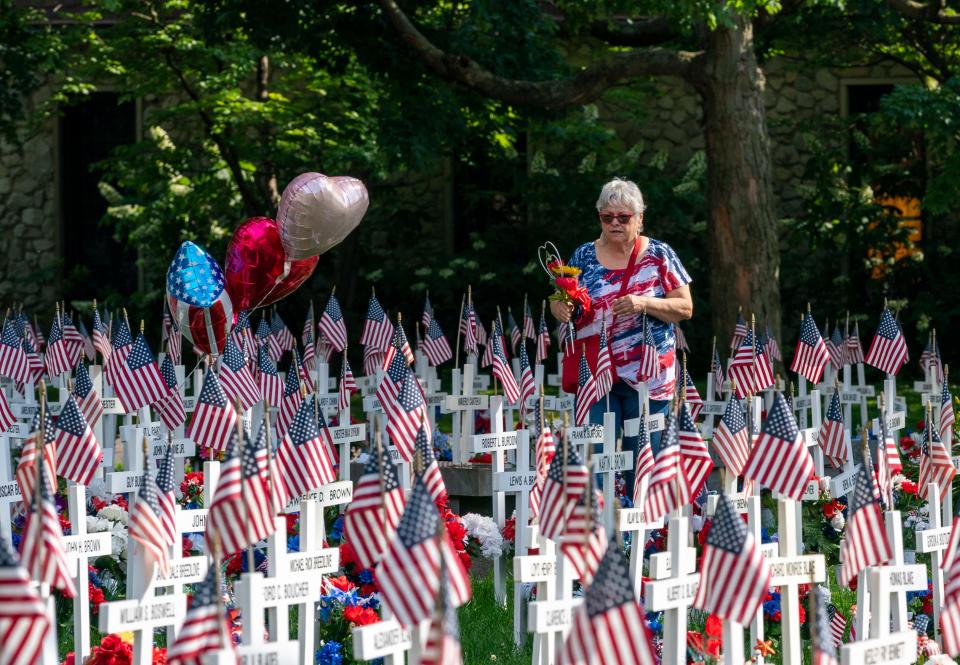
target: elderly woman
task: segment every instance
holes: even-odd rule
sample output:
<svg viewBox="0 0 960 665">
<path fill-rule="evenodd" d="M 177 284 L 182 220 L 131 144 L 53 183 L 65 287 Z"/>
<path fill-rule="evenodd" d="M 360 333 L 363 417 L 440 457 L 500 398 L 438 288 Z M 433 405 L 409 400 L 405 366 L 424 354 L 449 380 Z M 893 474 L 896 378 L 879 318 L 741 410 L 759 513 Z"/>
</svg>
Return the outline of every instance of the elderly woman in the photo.
<svg viewBox="0 0 960 665">
<path fill-rule="evenodd" d="M 691 279 L 673 249 L 664 242 L 644 235 L 644 201 L 638 186 L 633 182 L 616 178 L 604 185 L 596 204 L 600 223 L 600 238 L 577 247 L 568 264 L 581 269 L 580 284 L 588 290 L 593 305 L 586 314 L 567 302 L 551 301 L 551 312 L 563 324 L 572 320 L 579 340 L 599 333 L 605 320 L 612 359 L 617 378 L 609 394 L 610 410 L 615 413 L 618 431 L 622 431 L 624 420 L 638 417 L 640 409 L 637 389 L 643 331 L 644 312 L 659 354 L 659 375 L 647 382 L 651 413 L 664 413 L 674 392 L 677 374 L 674 323 L 691 318 L 693 309 L 689 284 Z M 602 423 L 607 401 L 602 398 L 591 410 L 591 422 Z M 638 437 L 624 437 L 622 449 L 633 451 L 636 460 Z M 629 492 L 635 487 L 633 469 L 623 474 Z"/>
</svg>

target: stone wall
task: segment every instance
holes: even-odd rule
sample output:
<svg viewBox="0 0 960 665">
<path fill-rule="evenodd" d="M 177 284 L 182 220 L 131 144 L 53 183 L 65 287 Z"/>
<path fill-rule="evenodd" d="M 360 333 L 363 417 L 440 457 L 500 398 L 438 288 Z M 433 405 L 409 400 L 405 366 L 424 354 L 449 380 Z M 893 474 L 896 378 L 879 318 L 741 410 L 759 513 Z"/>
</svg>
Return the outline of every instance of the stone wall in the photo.
<svg viewBox="0 0 960 665">
<path fill-rule="evenodd" d="M 857 68 L 805 70 L 782 59 L 773 59 L 763 64 L 765 79 L 764 96 L 767 109 L 768 130 L 771 136 L 775 194 L 778 200 L 778 213 L 782 218 L 803 214 L 802 202 L 798 189 L 810 153 L 801 134 L 801 129 L 813 122 L 839 117 L 844 109 L 845 84 L 874 82 L 919 83 L 918 79 L 912 72 L 893 63 L 881 63 Z M 658 152 L 665 152 L 668 157 L 668 168 L 681 171 L 694 153 L 704 149 L 702 129 L 702 111 L 698 96 L 691 86 L 679 79 L 665 78 L 657 81 L 657 94 L 650 97 L 645 122 L 639 125 L 616 124 L 617 130 L 629 146 L 643 140 L 645 150 L 640 159 L 646 160 Z"/>
<path fill-rule="evenodd" d="M 56 146 L 57 138 L 56 124 L 51 122 L 33 133 L 23 128 L 14 142 L 0 141 L 0 303 L 4 306 L 22 302 L 29 311 L 50 307 L 58 295 L 56 278 L 60 267 L 59 230 L 57 200 Z M 31 108 L 39 100 L 39 96 L 31 101 Z"/>
</svg>

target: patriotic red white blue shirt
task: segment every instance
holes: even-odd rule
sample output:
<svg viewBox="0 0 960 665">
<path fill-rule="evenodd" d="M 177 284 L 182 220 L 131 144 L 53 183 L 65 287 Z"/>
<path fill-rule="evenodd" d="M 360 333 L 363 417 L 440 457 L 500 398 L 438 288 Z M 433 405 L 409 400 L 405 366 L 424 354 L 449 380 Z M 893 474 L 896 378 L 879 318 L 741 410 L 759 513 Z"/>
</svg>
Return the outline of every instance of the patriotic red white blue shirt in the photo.
<svg viewBox="0 0 960 665">
<path fill-rule="evenodd" d="M 588 290 L 593 305 L 590 319 L 578 321 L 577 338 L 599 334 L 605 314 L 608 327 L 613 318 L 612 305 L 619 295 L 626 269 L 609 270 L 598 261 L 594 241 L 582 245 L 574 251 L 568 264 L 580 269 L 579 283 Z M 693 281 L 670 245 L 649 237 L 646 251 L 638 257 L 626 294 L 655 297 L 660 297 Z M 642 314 L 617 317 L 610 337 L 613 360 L 619 379 L 636 386 L 642 351 L 643 331 Z M 649 399 L 666 400 L 671 398 L 675 389 L 676 371 L 676 337 L 673 325 L 648 316 L 648 323 L 657 347 L 661 371 L 659 377 L 648 381 Z"/>
</svg>

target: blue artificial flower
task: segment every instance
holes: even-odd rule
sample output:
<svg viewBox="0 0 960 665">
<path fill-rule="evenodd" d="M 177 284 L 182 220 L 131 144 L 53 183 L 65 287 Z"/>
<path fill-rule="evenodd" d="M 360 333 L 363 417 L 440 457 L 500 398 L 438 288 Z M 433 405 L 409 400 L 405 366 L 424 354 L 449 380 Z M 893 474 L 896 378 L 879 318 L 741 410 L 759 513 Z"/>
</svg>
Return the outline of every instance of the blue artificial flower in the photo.
<svg viewBox="0 0 960 665">
<path fill-rule="evenodd" d="M 343 542 L 343 526 L 344 520 L 343 515 L 339 515 L 334 522 L 329 533 L 329 539 L 339 542 Z"/>
<path fill-rule="evenodd" d="M 336 641 L 331 640 L 323 644 L 322 648 L 316 654 L 315 659 L 316 665 L 342 665 L 343 661 L 342 644 Z"/>
<path fill-rule="evenodd" d="M 363 569 L 358 573 L 358 578 L 361 584 L 364 585 L 373 583 L 374 579 L 372 571 L 369 569 Z"/>
<path fill-rule="evenodd" d="M 12 544 L 13 549 L 19 551 L 20 547 L 21 539 L 21 535 L 17 533 L 13 533 L 11 536 Z"/>
<path fill-rule="evenodd" d="M 622 509 L 623 508 L 633 508 L 634 504 L 630 498 L 624 494 L 619 496 Z"/>
<path fill-rule="evenodd" d="M 289 536 L 287 542 L 287 552 L 299 552 L 299 535 Z"/>
</svg>

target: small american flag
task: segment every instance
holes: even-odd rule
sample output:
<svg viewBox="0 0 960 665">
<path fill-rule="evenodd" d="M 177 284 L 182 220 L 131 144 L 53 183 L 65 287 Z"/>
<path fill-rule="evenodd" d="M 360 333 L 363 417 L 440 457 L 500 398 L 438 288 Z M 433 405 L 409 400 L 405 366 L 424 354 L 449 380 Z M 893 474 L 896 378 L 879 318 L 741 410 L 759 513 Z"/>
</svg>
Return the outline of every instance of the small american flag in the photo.
<svg viewBox="0 0 960 665">
<path fill-rule="evenodd" d="M 584 351 L 581 351 L 579 362 L 578 379 L 578 388 L 576 396 L 575 414 L 574 421 L 578 427 L 589 423 L 591 407 L 600 400 L 600 397 L 596 380 L 589 368 Z"/>
<path fill-rule="evenodd" d="M 728 370 L 729 377 L 735 382 L 736 395 L 741 398 L 754 394 L 771 386 L 774 380 L 772 366 L 769 358 L 751 331 L 749 331 L 738 349 Z"/>
<path fill-rule="evenodd" d="M 652 331 L 648 323 L 645 313 L 643 319 L 643 335 L 640 347 L 640 355 L 639 366 L 637 377 L 638 381 L 647 381 L 660 375 L 659 355 Z"/>
<path fill-rule="evenodd" d="M 864 363 L 864 356 L 859 335 L 858 323 L 855 323 L 853 332 L 848 335 L 844 342 L 847 362 L 850 364 Z"/>
<path fill-rule="evenodd" d="M 0 338 L 0 376 L 8 378 L 17 383 L 23 383 L 27 381 L 29 373 L 26 354 L 23 349 L 21 338 L 17 333 L 15 324 L 11 321 L 7 321 L 3 327 L 3 332 Z"/>
<path fill-rule="evenodd" d="M 175 493 L 177 485 L 174 478 L 175 462 L 173 444 L 168 444 L 165 449 L 164 456 L 160 464 L 156 481 L 161 523 L 163 527 L 165 541 L 168 546 L 172 546 L 177 543 L 176 510 L 176 498 Z"/>
<path fill-rule="evenodd" d="M 180 365 L 182 362 L 182 336 L 179 326 L 173 321 L 170 335 L 167 340 L 167 354 L 171 359 L 174 365 Z"/>
<path fill-rule="evenodd" d="M 508 307 L 506 331 L 510 336 L 511 342 L 511 353 L 516 353 L 517 345 L 522 338 L 522 332 L 515 319 L 512 314 L 512 310 Z"/>
<path fill-rule="evenodd" d="M 6 637 L 0 644 L 0 661 L 6 665 L 34 665 L 42 662 L 41 653 L 50 625 L 49 618 L 43 603 L 31 581 L 30 574 L 20 563 L 6 538 L 0 538 L 0 631 Z"/>
<path fill-rule="evenodd" d="M 768 322 L 765 328 L 763 347 L 764 347 L 765 351 L 772 360 L 782 361 L 782 355 L 772 329 Z"/>
<path fill-rule="evenodd" d="M 587 487 L 589 472 L 575 446 L 565 439 L 566 453 L 566 460 L 563 454 L 555 455 L 550 463 L 544 483 L 540 508 L 540 531 L 544 537 L 557 540 L 564 531 L 566 523 L 571 511 Z"/>
<path fill-rule="evenodd" d="M 598 398 L 607 395 L 613 387 L 613 367 L 610 349 L 608 342 L 605 325 L 600 331 L 598 355 L 596 373 L 596 378 Z"/>
<path fill-rule="evenodd" d="M 278 373 L 274 360 L 271 357 L 267 345 L 261 345 L 258 350 L 258 364 L 257 362 L 259 387 L 262 398 L 269 404 L 279 406 L 283 398 L 284 390 L 284 385 Z"/>
<path fill-rule="evenodd" d="M 699 432 L 693 417 L 687 407 L 686 403 L 681 403 L 678 418 L 678 435 L 685 474 L 689 487 L 690 496 L 696 497 L 705 486 L 713 465 L 708 449 Z"/>
<path fill-rule="evenodd" d="M 677 350 L 689 352 L 689 346 L 684 334 L 679 324 L 673 324 L 676 341 L 676 348 Z"/>
<path fill-rule="evenodd" d="M 575 332 L 571 324 L 558 323 L 555 333 L 558 340 L 558 344 L 561 350 L 565 350 L 571 344 L 575 342 Z"/>
<path fill-rule="evenodd" d="M 243 310 L 238 313 L 236 322 L 231 332 L 230 336 L 238 348 L 250 350 L 256 348 L 255 344 L 256 342 L 251 325 L 249 311 Z"/>
<path fill-rule="evenodd" d="M 271 320 L 271 336 L 276 339 L 281 349 L 285 352 L 292 350 L 296 344 L 295 339 L 288 327 L 282 319 L 278 312 L 274 311 Z"/>
<path fill-rule="evenodd" d="M 311 300 L 309 304 L 301 334 L 301 343 L 306 347 L 309 343 L 313 343 L 314 339 L 314 310 L 313 301 Z"/>
<path fill-rule="evenodd" d="M 684 378 L 683 384 L 685 393 L 683 400 L 690 410 L 691 417 L 695 420 L 698 418 L 704 407 L 704 402 L 688 370 L 684 367 L 682 371 Z"/>
<path fill-rule="evenodd" d="M 939 431 L 941 438 L 946 438 L 947 433 L 951 431 L 955 423 L 955 415 L 953 405 L 953 399 L 947 381 L 943 381 L 941 387 L 940 411 L 939 416 Z"/>
<path fill-rule="evenodd" d="M 430 322 L 427 327 L 425 338 L 421 347 L 423 352 L 432 366 L 436 367 L 452 358 L 452 351 L 448 341 L 435 318 L 431 318 Z"/>
<path fill-rule="evenodd" d="M 163 521 L 158 489 L 153 472 L 153 460 L 147 459 L 142 483 L 130 511 L 129 536 L 145 548 L 148 570 L 152 570 L 152 563 L 156 563 L 160 573 L 167 575 L 170 569 L 170 555 L 168 533 Z"/>
<path fill-rule="evenodd" d="M 701 580 L 693 602 L 694 606 L 717 615 L 722 619 L 747 624 L 766 597 L 771 575 L 769 566 L 753 536 L 727 496 L 720 493 L 712 524 L 707 535 L 701 567 Z"/>
<path fill-rule="evenodd" d="M 92 325 L 93 329 L 92 338 L 93 344 L 95 348 L 101 355 L 105 362 L 110 357 L 111 347 L 107 329 L 102 320 L 98 309 L 94 307 L 93 314 L 93 321 Z"/>
<path fill-rule="evenodd" d="M 47 372 L 51 377 L 56 377 L 71 370 L 74 365 L 71 362 L 71 355 L 70 350 L 63 336 L 62 322 L 60 316 L 55 316 L 50 330 L 48 347 L 45 356 L 45 361 Z M 19 339 L 17 339 L 17 346 L 20 347 Z"/>
<path fill-rule="evenodd" d="M 632 496 L 634 506 L 642 506 L 646 497 L 640 494 L 643 485 L 642 480 L 650 475 L 653 471 L 655 463 L 652 447 L 647 430 L 646 421 L 646 409 L 644 408 L 641 413 L 638 430 L 637 455 L 634 473 L 634 484 Z"/>
<path fill-rule="evenodd" d="M 523 334 L 525 339 L 536 340 L 537 336 L 533 317 L 531 309 L 525 297 L 525 304 L 523 318 Z"/>
<path fill-rule="evenodd" d="M 801 500 L 808 481 L 815 476 L 813 461 L 801 437 L 794 417 L 782 394 L 778 391 L 775 395 L 773 404 L 761 429 L 761 433 L 752 448 L 751 454 L 743 473 L 744 477 L 795 500 Z"/>
<path fill-rule="evenodd" d="M 736 350 L 740 348 L 749 331 L 745 320 L 741 310 L 737 316 L 737 320 L 735 326 L 730 346 L 731 350 Z"/>
<path fill-rule="evenodd" d="M 484 351 L 480 359 L 480 367 L 485 368 L 491 366 L 493 363 L 493 344 L 490 338 L 488 338 L 488 343 L 484 345 Z M 494 324 L 491 324 L 491 329 L 495 331 L 496 329 Z M 501 349 L 503 344 L 501 337 Z"/>
<path fill-rule="evenodd" d="M 845 431 L 838 387 L 836 388 L 831 398 L 822 424 L 818 433 L 818 441 L 823 453 L 833 461 L 835 466 L 847 459 L 847 449 L 845 445 Z"/>
<path fill-rule="evenodd" d="M 198 445 L 218 453 L 225 449 L 235 428 L 238 416 L 234 408 L 228 401 L 216 373 L 211 366 L 206 372 L 190 425 L 191 436 Z"/>
<path fill-rule="evenodd" d="M 520 394 L 519 401 L 520 411 L 522 417 L 527 411 L 526 401 L 536 393 L 536 384 L 535 379 L 526 350 L 526 340 L 522 339 L 519 348 L 519 364 L 520 368 L 519 385 Z"/>
<path fill-rule="evenodd" d="M 341 373 L 338 390 L 338 407 L 340 411 L 348 410 L 350 406 L 350 395 L 358 390 L 358 386 L 349 364 L 346 353 L 344 351 L 341 369 Z"/>
<path fill-rule="evenodd" d="M 829 621 L 829 630 L 835 648 L 843 643 L 847 625 L 847 620 L 833 604 L 826 604 L 826 611 Z"/>
<path fill-rule="evenodd" d="M 548 327 L 544 316 L 542 315 L 539 323 L 538 332 L 536 338 L 537 342 L 536 351 L 536 363 L 541 364 L 545 362 L 548 357 L 549 350 L 551 343 Z"/>
<path fill-rule="evenodd" d="M 365 321 L 360 340 L 361 345 L 370 346 L 382 352 L 386 352 L 394 334 L 393 326 L 382 307 L 375 296 L 371 296 Z"/>
<path fill-rule="evenodd" d="M 925 490 L 929 483 L 937 483 L 942 501 L 946 499 L 952 489 L 952 482 L 957 470 L 952 462 L 950 455 L 936 429 L 930 426 L 924 430 L 919 467 L 919 487 Z"/>
<path fill-rule="evenodd" d="M 660 446 L 655 459 L 643 512 L 647 520 L 657 520 L 691 501 L 690 488 L 683 465 L 676 418 L 668 413 L 666 416 L 665 429 L 661 436 Z"/>
<path fill-rule="evenodd" d="M 537 518 L 540 514 L 541 499 L 545 480 L 552 460 L 556 451 L 555 443 L 551 429 L 544 421 L 541 409 L 541 400 L 538 399 L 535 404 L 533 415 L 534 431 L 536 432 L 535 459 L 536 481 L 529 494 L 529 504 L 532 518 Z"/>
<path fill-rule="evenodd" d="M 45 469 L 43 473 L 52 479 L 56 478 L 56 454 L 55 445 L 56 429 L 49 411 L 45 411 L 42 432 L 39 410 L 34 416 L 31 428 L 31 434 L 25 441 L 16 470 L 16 476 L 21 492 L 22 500 L 24 504 L 32 503 L 37 474 L 35 466 L 37 455 L 37 444 L 42 440 L 43 456 Z"/>
<path fill-rule="evenodd" d="M 84 324 L 82 319 L 78 319 L 77 324 L 77 329 L 82 339 L 83 345 L 83 353 L 89 362 L 94 362 L 96 353 L 92 340 Z"/>
<path fill-rule="evenodd" d="M 384 354 L 377 349 L 371 346 L 365 346 L 363 356 L 364 375 L 371 377 L 376 376 L 378 370 L 382 367 Z"/>
<path fill-rule="evenodd" d="M 215 536 L 219 537 L 223 545 L 223 553 L 228 556 L 258 542 L 274 532 L 275 528 L 271 503 L 271 495 L 267 477 L 262 474 L 257 459 L 257 444 L 245 436 L 241 437 L 235 434 L 231 439 L 230 452 L 224 466 L 210 507 L 206 530 L 206 540 L 211 550 Z"/>
<path fill-rule="evenodd" d="M 836 322 L 833 331 L 829 337 L 824 340 L 830 357 L 831 363 L 835 370 L 841 369 L 844 363 L 843 342 L 843 338 L 838 325 Z"/>
<path fill-rule="evenodd" d="M 824 369 L 831 358 L 830 354 L 811 314 L 807 313 L 803 318 L 798 342 L 790 369 L 815 384 L 819 383 Z"/>
<path fill-rule="evenodd" d="M 345 322 L 340 304 L 336 296 L 331 294 L 318 324 L 319 331 L 337 351 L 342 351 L 347 343 L 347 332 Z M 383 312 L 375 298 L 371 298 L 370 309 L 373 310 L 374 304 L 382 315 Z M 371 344 L 373 343 L 361 340 L 361 344 Z M 383 320 L 389 323 L 384 313 Z M 364 333 L 369 328 L 365 324 Z M 370 313 L 368 309 L 368 322 Z"/>
<path fill-rule="evenodd" d="M 711 369 L 714 379 L 714 390 L 717 397 L 722 397 L 724 377 L 724 371 L 723 364 L 720 357 L 718 348 L 714 345 L 714 350 Z"/>
<path fill-rule="evenodd" d="M 75 373 L 75 383 L 73 393 L 78 405 L 88 424 L 92 426 L 99 420 L 103 413 L 103 407 L 99 396 L 94 388 L 86 364 L 82 362 L 77 365 Z"/>
<path fill-rule="evenodd" d="M 448 574 L 446 581 L 452 605 L 458 607 L 468 601 L 472 594 L 469 578 L 451 544 L 438 511 L 430 496 L 422 478 L 418 475 L 393 538 L 375 573 L 383 600 L 401 626 L 409 629 L 433 614 L 441 579 L 441 556 Z"/>
<path fill-rule="evenodd" d="M 283 349 L 279 339 L 272 334 L 272 330 L 266 319 L 265 313 L 257 327 L 256 336 L 258 347 L 266 347 L 273 362 L 278 363 L 283 354 Z"/>
<path fill-rule="evenodd" d="M 129 413 L 153 404 L 161 399 L 167 394 L 168 390 L 152 353 L 142 332 L 137 338 L 114 377 L 114 387 L 118 397 Z"/>
<path fill-rule="evenodd" d="M 838 644 L 833 626 L 833 621 L 837 614 L 836 609 L 831 613 L 821 591 L 815 589 L 811 591 L 812 619 L 812 625 L 810 631 L 812 654 L 811 665 L 838 665 L 838 661 L 836 648 Z"/>
<path fill-rule="evenodd" d="M 925 373 L 930 368 L 934 369 L 938 382 L 943 382 L 943 365 L 938 340 L 936 340 L 936 334 L 934 330 L 928 339 L 928 342 L 920 356 L 919 363 L 921 370 Z"/>
<path fill-rule="evenodd" d="M 191 604 L 186 613 L 184 622 L 167 652 L 167 664 L 172 665 L 203 665 L 205 654 L 225 648 L 233 648 L 233 644 L 222 605 L 219 601 L 222 592 L 217 583 L 219 564 L 215 562 L 208 569 L 206 577 L 200 584 L 195 586 Z"/>
<path fill-rule="evenodd" d="M 422 470 L 420 474 L 432 499 L 439 505 L 446 498 L 447 493 L 438 462 L 434 453 L 433 447 L 427 436 L 427 429 L 421 424 L 415 443 L 415 454 L 421 455 Z"/>
<path fill-rule="evenodd" d="M 413 364 L 415 359 L 406 335 L 401 323 L 399 319 L 397 324 L 393 329 L 393 333 L 391 342 L 385 353 L 384 363 L 382 367 L 385 371 L 393 359 L 395 354 L 401 355 L 408 366 Z"/>
<path fill-rule="evenodd" d="M 393 536 L 403 510 L 404 499 L 395 465 L 390 460 L 386 450 L 382 449 L 378 455 L 374 449 L 354 490 L 352 501 L 348 504 L 344 518 L 344 533 L 346 540 L 352 544 L 361 566 L 372 569 L 379 561 Z"/>
<path fill-rule="evenodd" d="M 6 432 L 16 420 L 5 395 L 0 390 L 0 432 Z"/>
<path fill-rule="evenodd" d="M 57 471 L 59 475 L 83 485 L 89 485 L 103 460 L 102 449 L 80 410 L 72 394 L 63 407 L 57 421 L 57 432 L 55 438 L 57 461 Z"/>
<path fill-rule="evenodd" d="M 865 363 L 874 367 L 887 374 L 896 375 L 902 366 L 909 359 L 905 340 L 900 327 L 889 308 L 885 308 L 882 313 L 880 323 L 865 359 Z"/>
<path fill-rule="evenodd" d="M 520 399 L 521 395 L 520 388 L 504 353 L 502 333 L 499 326 L 499 322 L 495 321 L 494 332 L 491 345 L 493 358 L 492 373 L 500 382 L 506 404 L 516 404 Z"/>
<path fill-rule="evenodd" d="M 20 555 L 24 566 L 35 580 L 61 590 L 66 597 L 73 598 L 76 594 L 71 567 L 67 562 L 62 530 L 52 497 L 51 480 L 46 473 L 40 473 L 39 485 L 40 499 L 39 508 L 34 500 L 29 504 L 27 517 L 20 546 Z M 3 639 L 4 644 L 9 640 Z"/>
<path fill-rule="evenodd" d="M 83 337 L 73 322 L 69 314 L 64 310 L 61 321 L 63 338 L 66 348 L 71 368 L 77 364 L 83 354 L 84 346 L 84 341 Z"/>
<path fill-rule="evenodd" d="M 659 661 L 652 643 L 650 631 L 646 623 L 646 612 L 634 594 L 634 587 L 629 574 L 629 565 L 620 547 L 611 538 L 591 584 L 584 593 L 584 604 L 574 612 L 571 628 L 557 660 L 558 665 L 656 665 Z"/>
<path fill-rule="evenodd" d="M 245 410 L 250 408 L 262 399 L 259 386 L 255 380 L 246 362 L 241 339 L 240 346 L 232 335 L 226 342 L 220 370 L 219 378 L 226 395 L 233 404 L 239 401 L 241 409 Z"/>
<path fill-rule="evenodd" d="M 840 553 L 841 565 L 839 580 L 841 585 L 848 586 L 858 573 L 868 567 L 887 563 L 892 555 L 878 501 L 875 497 L 871 475 L 863 465 L 858 471 L 853 492 L 848 497 L 848 518 L 846 530 L 846 538 L 841 542 Z"/>
<path fill-rule="evenodd" d="M 426 423 L 428 437 L 432 437 L 432 432 L 426 419 L 427 411 L 422 390 L 413 371 L 408 367 L 404 367 L 404 377 L 399 387 L 399 392 L 393 397 L 380 402 L 387 416 L 386 430 L 389 436 L 396 446 L 405 460 L 409 461 L 413 459 L 416 436 L 421 424 Z"/>
<path fill-rule="evenodd" d="M 475 313 L 471 305 L 468 304 L 464 306 L 464 313 L 461 322 L 461 332 L 464 336 L 464 350 L 467 355 L 476 355 L 478 352 L 478 341 L 476 333 L 477 322 Z"/>
<path fill-rule="evenodd" d="M 45 366 L 43 360 L 36 352 L 30 340 L 26 337 L 22 338 L 23 351 L 26 358 L 27 370 L 27 382 L 38 383 L 45 373 Z"/>
<path fill-rule="evenodd" d="M 278 438 L 283 437 L 289 425 L 303 401 L 303 396 L 300 385 L 299 374 L 295 366 L 291 366 L 286 374 L 282 399 L 279 404 L 279 411 L 276 423 Z"/>
<path fill-rule="evenodd" d="M 734 476 L 741 476 L 750 453 L 751 443 L 750 437 L 742 404 L 731 394 L 726 406 L 724 414 L 714 432 L 712 443 L 725 468 Z"/>
<path fill-rule="evenodd" d="M 588 476 L 588 489 L 583 493 L 574 506 L 566 523 L 564 532 L 560 538 L 560 549 L 567 558 L 576 576 L 584 586 L 588 586 L 592 581 L 607 546 L 607 534 L 602 522 L 603 494 L 592 488 L 592 481 Z"/>
<path fill-rule="evenodd" d="M 303 334 L 304 339 L 303 344 L 303 350 L 301 366 L 305 368 L 307 375 L 311 372 L 315 371 L 317 366 L 316 359 L 316 342 L 314 338 L 311 323 L 311 327 L 309 331 L 305 330 Z"/>
<path fill-rule="evenodd" d="M 482 322 L 479 317 L 475 315 L 473 321 L 477 343 L 482 346 L 486 346 L 488 342 L 488 334 L 485 328 L 483 327 Z"/>
<path fill-rule="evenodd" d="M 155 404 L 155 408 L 163 423 L 171 430 L 183 425 L 186 420 L 186 414 L 184 402 L 178 384 L 173 363 L 170 357 L 166 356 L 163 360 L 160 368 L 163 379 L 168 391 L 165 397 Z"/>
<path fill-rule="evenodd" d="M 456 609 L 450 601 L 450 594 L 448 590 L 449 580 L 449 573 L 445 566 L 441 565 L 441 577 L 436 605 L 427 634 L 426 642 L 420 656 L 420 665 L 462 665 L 463 659 L 459 633 L 459 625 Z"/>
<path fill-rule="evenodd" d="M 277 452 L 277 462 L 286 501 L 304 494 L 336 479 L 331 461 L 313 413 L 312 402 L 304 402 L 297 412 Z"/>
<path fill-rule="evenodd" d="M 304 390 L 307 394 L 311 394 L 315 392 L 315 388 L 311 371 L 307 365 L 305 356 L 301 356 L 296 347 L 292 350 L 292 359 L 289 371 L 297 371 L 299 380 Z"/>
<path fill-rule="evenodd" d="M 434 309 L 427 293 L 425 296 L 425 301 L 421 319 L 421 324 L 424 328 L 428 328 L 434 316 Z"/>
<path fill-rule="evenodd" d="M 37 321 L 36 315 L 34 315 L 33 324 L 31 327 L 27 321 L 27 334 L 31 335 L 34 346 L 39 352 L 41 350 L 46 346 L 47 342 Z M 109 330 L 108 332 L 108 338 L 109 336 Z"/>
</svg>

